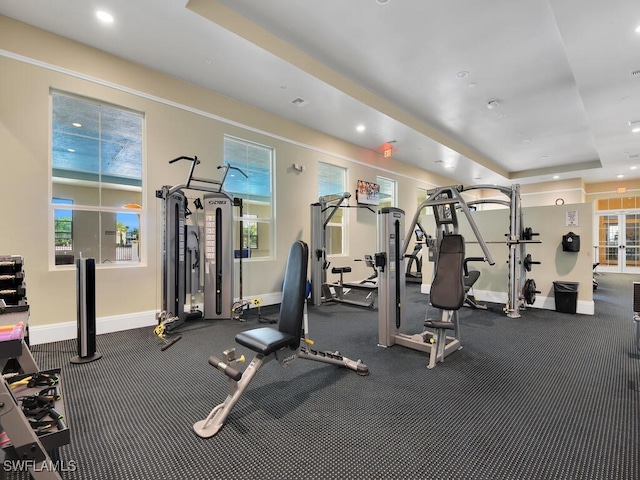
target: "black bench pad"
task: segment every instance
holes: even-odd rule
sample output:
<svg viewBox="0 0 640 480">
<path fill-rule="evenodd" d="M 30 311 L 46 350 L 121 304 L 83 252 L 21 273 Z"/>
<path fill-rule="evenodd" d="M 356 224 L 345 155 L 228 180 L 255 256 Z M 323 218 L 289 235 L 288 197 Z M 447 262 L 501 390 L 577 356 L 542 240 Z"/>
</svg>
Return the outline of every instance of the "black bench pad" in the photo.
<svg viewBox="0 0 640 480">
<path fill-rule="evenodd" d="M 331 273 L 332 272 L 333 274 L 344 273 L 349 273 L 352 271 L 351 267 L 347 266 L 343 267 L 332 267 Z"/>
<path fill-rule="evenodd" d="M 297 348 L 299 344 L 299 339 L 290 334 L 268 327 L 262 327 L 249 330 L 237 334 L 235 338 L 236 342 L 256 352 L 266 356 L 281 348 L 290 347 L 293 349 Z"/>
</svg>

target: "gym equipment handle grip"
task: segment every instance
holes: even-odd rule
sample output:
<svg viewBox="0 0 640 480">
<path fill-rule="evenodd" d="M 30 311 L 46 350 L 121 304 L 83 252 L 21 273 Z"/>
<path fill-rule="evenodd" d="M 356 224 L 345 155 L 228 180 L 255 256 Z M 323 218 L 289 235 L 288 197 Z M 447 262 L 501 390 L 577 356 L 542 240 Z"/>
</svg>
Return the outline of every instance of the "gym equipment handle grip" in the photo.
<svg viewBox="0 0 640 480">
<path fill-rule="evenodd" d="M 236 381 L 240 380 L 242 376 L 242 372 L 235 369 L 223 362 L 215 356 L 211 356 L 209 359 L 209 363 L 216 368 L 224 373 L 230 378 Z"/>
</svg>

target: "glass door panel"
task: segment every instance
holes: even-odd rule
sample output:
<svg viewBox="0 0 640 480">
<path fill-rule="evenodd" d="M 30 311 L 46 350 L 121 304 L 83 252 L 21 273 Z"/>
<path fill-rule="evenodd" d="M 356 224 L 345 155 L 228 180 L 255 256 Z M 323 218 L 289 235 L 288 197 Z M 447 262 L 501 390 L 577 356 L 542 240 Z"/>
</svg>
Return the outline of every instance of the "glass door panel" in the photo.
<svg viewBox="0 0 640 480">
<path fill-rule="evenodd" d="M 639 244 L 640 224 L 640 214 L 632 214 L 628 213 L 623 215 L 625 228 L 624 235 L 624 243 L 622 243 L 622 249 L 624 252 L 624 256 L 625 264 L 622 270 L 628 273 L 640 272 Z"/>
<path fill-rule="evenodd" d="M 599 270 L 604 271 L 618 271 L 620 266 L 619 263 L 619 214 L 614 215 L 606 214 L 598 216 L 598 254 Z"/>
<path fill-rule="evenodd" d="M 620 273 L 640 273 L 640 213 L 617 212 L 598 215 L 598 250 L 597 261 L 599 262 L 598 271 Z"/>
</svg>

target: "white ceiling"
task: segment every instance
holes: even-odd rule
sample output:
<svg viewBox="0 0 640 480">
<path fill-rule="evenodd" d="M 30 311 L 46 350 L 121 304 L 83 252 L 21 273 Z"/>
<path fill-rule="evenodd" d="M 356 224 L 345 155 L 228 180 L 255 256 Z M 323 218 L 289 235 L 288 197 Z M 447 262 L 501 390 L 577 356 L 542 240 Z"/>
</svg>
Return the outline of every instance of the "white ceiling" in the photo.
<svg viewBox="0 0 640 480">
<path fill-rule="evenodd" d="M 0 13 L 210 89 L 374 151 L 386 142 L 394 141 L 395 158 L 468 184 L 494 184 L 528 183 L 582 177 L 587 183 L 640 178 L 640 133 L 632 134 L 628 122 L 640 119 L 640 76 L 631 73 L 640 69 L 640 3 L 636 0 L 369 0 L 325 0 L 318 2 L 291 0 L 0 0 Z M 103 26 L 94 15 L 99 8 L 114 15 L 115 23 Z M 309 102 L 299 107 L 290 102 L 297 97 Z M 358 123 L 367 126 L 364 133 L 355 131 Z M 486 108 L 490 101 L 498 102 L 494 109 Z"/>
</svg>

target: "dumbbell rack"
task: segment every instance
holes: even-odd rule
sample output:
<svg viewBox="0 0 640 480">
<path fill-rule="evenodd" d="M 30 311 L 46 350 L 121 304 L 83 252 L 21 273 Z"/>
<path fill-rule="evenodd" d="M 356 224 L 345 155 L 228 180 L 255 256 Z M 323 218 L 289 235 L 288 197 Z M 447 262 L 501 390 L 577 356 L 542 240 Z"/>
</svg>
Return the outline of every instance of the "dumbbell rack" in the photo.
<svg viewBox="0 0 640 480">
<path fill-rule="evenodd" d="M 58 472 L 61 465 L 51 461 L 48 452 L 70 443 L 70 432 L 64 421 L 65 408 L 61 393 L 60 369 L 40 371 L 30 351 L 28 344 L 28 330 L 29 308 L 26 297 L 25 273 L 23 269 L 24 259 L 17 255 L 0 255 L 0 367 L 4 376 L 0 382 L 0 420 L 1 428 L 0 445 L 5 457 L 2 467 L 26 471 L 36 480 L 60 479 Z M 42 428 L 46 424 L 56 428 Z"/>
</svg>

